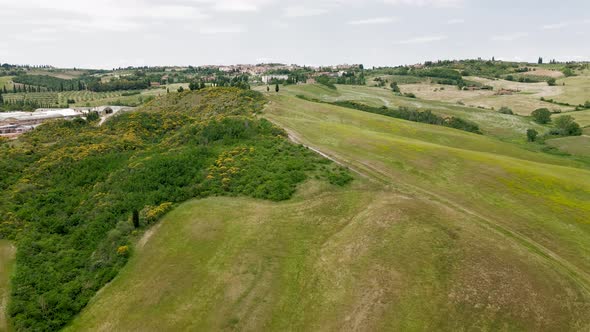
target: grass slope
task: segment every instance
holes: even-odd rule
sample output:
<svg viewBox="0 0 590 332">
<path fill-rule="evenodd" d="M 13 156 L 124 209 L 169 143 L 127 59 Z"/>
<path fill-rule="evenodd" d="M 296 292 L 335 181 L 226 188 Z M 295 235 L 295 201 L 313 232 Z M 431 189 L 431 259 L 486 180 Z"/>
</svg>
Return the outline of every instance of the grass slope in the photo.
<svg viewBox="0 0 590 332">
<path fill-rule="evenodd" d="M 13 84 L 12 79 L 14 77 L 10 76 L 2 76 L 4 77 L 0 77 L 0 89 L 3 89 L 5 86 L 8 91 L 12 91 Z"/>
<path fill-rule="evenodd" d="M 284 87 L 281 93 L 294 96 L 299 94 L 329 102 L 340 101 L 355 101 L 372 106 L 379 106 L 396 107 L 403 106 L 430 110 L 434 113 L 445 116 L 456 116 L 477 123 L 485 134 L 494 136 L 504 139 L 518 141 L 524 141 L 527 128 L 532 128 L 544 133 L 545 128 L 535 123 L 528 118 L 502 114 L 495 111 L 468 107 L 444 102 L 402 97 L 394 95 L 390 90 L 381 88 L 361 86 L 354 86 L 338 85 L 336 90 L 317 85 L 299 85 Z"/>
<path fill-rule="evenodd" d="M 147 226 L 173 205 L 192 198 L 223 195 L 252 197 L 280 201 L 291 197 L 298 185 L 310 177 L 342 185 L 352 180 L 348 172 L 325 159 L 289 142 L 286 133 L 266 120 L 253 118 L 266 102 L 262 95 L 254 91 L 231 88 L 209 88 L 196 92 L 172 93 L 151 102 L 138 110 L 118 115 L 100 126 L 82 119 L 49 122 L 20 137 L 15 144 L 7 141 L 0 144 L 0 238 L 14 239 L 17 247 L 17 268 L 12 279 L 13 290 L 8 311 L 17 330 L 54 331 L 67 324 L 87 303 L 101 287 L 112 279 L 126 262 L 134 240 L 142 226 Z M 140 219 L 132 223 L 130 217 L 138 214 Z"/>
<path fill-rule="evenodd" d="M 557 86 L 548 86 L 546 82 L 538 83 L 525 83 L 513 82 L 502 80 L 494 80 L 475 77 L 469 78 L 484 85 L 494 86 L 494 90 L 478 90 L 474 91 L 464 90 L 458 90 L 456 86 L 443 85 L 430 83 L 401 85 L 400 87 L 401 91 L 414 93 L 418 98 L 422 98 L 427 100 L 442 101 L 453 103 L 461 102 L 472 107 L 480 107 L 500 109 L 503 106 L 509 106 L 516 114 L 523 115 L 528 115 L 537 108 L 548 107 L 565 111 L 571 110 L 574 108 L 548 104 L 540 100 L 540 97 L 551 97 L 559 94 L 565 91 L 567 87 Z M 512 95 L 496 95 L 497 91 L 501 89 L 511 89 L 521 91 Z"/>
<path fill-rule="evenodd" d="M 92 330 L 97 331 L 122 330 L 162 331 L 193 330 L 384 330 L 455 330 L 469 327 L 500 330 L 570 328 L 585 326 L 583 312 L 568 311 L 584 296 L 575 291 L 575 285 L 510 240 L 481 228 L 474 219 L 427 199 L 403 195 L 381 185 L 359 178 L 353 186 L 343 189 L 309 181 L 294 199 L 283 203 L 272 203 L 243 198 L 212 198 L 187 202 L 165 217 L 118 277 L 100 293 L 66 331 Z M 559 291 L 570 288 L 573 292 L 565 296 Z"/>
<path fill-rule="evenodd" d="M 579 123 L 581 127 L 586 127 L 590 126 L 590 110 L 585 110 L 583 111 L 570 112 L 566 114 L 569 115 L 573 117 L 577 123 Z M 558 117 L 562 115 L 557 115 L 553 117 Z"/>
<path fill-rule="evenodd" d="M 313 181 L 305 183 L 294 199 L 276 204 L 243 198 L 212 198 L 187 202 L 165 217 L 123 271 L 72 324 L 68 330 L 119 330 L 170 331 L 186 329 L 291 330 L 584 330 L 590 328 L 590 224 L 590 208 L 585 204 L 590 198 L 590 172 L 567 159 L 523 150 L 519 146 L 456 130 L 404 121 L 324 104 L 313 103 L 282 94 L 273 96 L 264 116 L 288 129 L 291 135 L 364 173 L 349 187 L 337 188 Z"/>
<path fill-rule="evenodd" d="M 557 84 L 561 84 L 565 83 L 565 88 L 562 94 L 558 95 L 555 99 L 561 102 L 566 102 L 574 105 L 583 104 L 590 99 L 590 72 L 587 71 L 577 76 L 570 77 L 558 80 Z"/>
<path fill-rule="evenodd" d="M 9 298 L 9 277 L 11 276 L 14 265 L 15 253 L 15 248 L 10 241 L 0 240 L 0 331 L 9 331 L 11 330 L 6 317 L 6 310 Z"/>
<path fill-rule="evenodd" d="M 575 136 L 559 138 L 551 139 L 546 141 L 546 144 L 557 148 L 568 153 L 576 155 L 585 156 L 590 156 L 590 136 L 585 135 L 581 136 Z"/>
</svg>

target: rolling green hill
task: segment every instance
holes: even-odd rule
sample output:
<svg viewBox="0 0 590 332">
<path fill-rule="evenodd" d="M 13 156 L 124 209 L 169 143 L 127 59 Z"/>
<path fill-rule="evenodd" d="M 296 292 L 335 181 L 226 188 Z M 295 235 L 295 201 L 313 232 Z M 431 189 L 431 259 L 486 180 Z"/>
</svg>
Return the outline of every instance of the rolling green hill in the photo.
<svg viewBox="0 0 590 332">
<path fill-rule="evenodd" d="M 529 151 L 516 144 L 448 128 L 405 121 L 297 98 L 288 93 L 268 94 L 271 101 L 261 115 L 287 130 L 291 138 L 321 151 L 358 172 L 352 184 L 342 188 L 315 181 L 305 182 L 291 200 L 277 204 L 244 198 L 212 198 L 188 201 L 169 214 L 138 243 L 136 252 L 121 274 L 96 296 L 67 330 L 114 330 L 172 331 L 186 329 L 219 330 L 492 330 L 585 330 L 590 328 L 590 205 L 590 173 L 586 164 L 558 156 Z"/>
<path fill-rule="evenodd" d="M 525 133 L 528 128 L 533 128 L 540 132 L 547 130 L 525 117 L 501 114 L 493 110 L 468 107 L 441 101 L 408 98 L 395 95 L 388 89 L 374 87 L 338 85 L 336 90 L 318 85 L 297 85 L 283 88 L 282 93 L 294 96 L 300 95 L 328 102 L 345 101 L 354 101 L 376 107 L 384 106 L 391 107 L 398 107 L 402 106 L 424 110 L 429 110 L 436 114 L 444 116 L 456 116 L 477 123 L 485 134 L 495 136 L 506 140 L 521 141 L 525 138 Z"/>
</svg>

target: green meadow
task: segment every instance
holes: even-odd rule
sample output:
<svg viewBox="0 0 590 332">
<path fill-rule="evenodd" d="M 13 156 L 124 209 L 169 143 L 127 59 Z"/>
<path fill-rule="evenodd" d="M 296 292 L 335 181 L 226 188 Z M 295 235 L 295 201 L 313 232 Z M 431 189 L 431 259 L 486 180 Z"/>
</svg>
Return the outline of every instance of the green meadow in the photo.
<svg viewBox="0 0 590 332">
<path fill-rule="evenodd" d="M 547 145 L 557 148 L 562 151 L 575 155 L 590 157 L 590 137 L 586 134 L 581 136 L 574 136 L 559 138 L 551 139 L 546 141 Z"/>
<path fill-rule="evenodd" d="M 489 135 L 478 135 L 444 127 L 411 122 L 297 98 L 302 92 L 321 100 L 334 101 L 350 92 L 339 86 L 337 91 L 317 86 L 304 86 L 267 94 L 270 102 L 260 116 L 286 129 L 292 139 L 319 151 L 352 170 L 356 180 L 342 188 L 311 179 L 300 185 L 294 197 L 285 202 L 271 202 L 242 197 L 232 198 L 216 197 L 187 201 L 168 214 L 138 241 L 130 261 L 65 330 L 119 330 L 166 331 L 189 330 L 449 330 L 529 330 L 542 331 L 590 329 L 590 205 L 590 172 L 587 164 L 569 158 L 532 151 Z M 371 97 L 372 88 L 362 88 L 356 98 L 375 103 L 425 103 L 381 94 Z"/>
<path fill-rule="evenodd" d="M 565 88 L 563 93 L 555 97 L 555 99 L 561 102 L 566 102 L 575 105 L 583 104 L 587 101 L 590 101 L 590 72 L 585 71 L 578 76 L 574 76 L 558 80 L 558 84 L 565 84 Z"/>
<path fill-rule="evenodd" d="M 336 90 L 319 85 L 299 85 L 282 88 L 281 93 L 293 96 L 301 95 L 327 102 L 344 101 L 356 101 L 370 106 L 405 107 L 415 108 L 421 110 L 430 110 L 434 113 L 444 116 L 456 116 L 477 123 L 484 134 L 498 137 L 505 140 L 522 142 L 526 139 L 525 134 L 527 129 L 532 128 L 542 133 L 548 130 L 546 128 L 537 124 L 527 117 L 502 114 L 494 110 L 477 108 L 439 101 L 410 98 L 395 95 L 388 89 L 374 87 L 338 85 Z"/>
<path fill-rule="evenodd" d="M 8 304 L 10 291 L 9 282 L 14 266 L 14 262 L 16 249 L 11 242 L 4 240 L 0 240 L 0 331 L 11 331 L 10 325 L 6 316 L 6 309 Z"/>
</svg>

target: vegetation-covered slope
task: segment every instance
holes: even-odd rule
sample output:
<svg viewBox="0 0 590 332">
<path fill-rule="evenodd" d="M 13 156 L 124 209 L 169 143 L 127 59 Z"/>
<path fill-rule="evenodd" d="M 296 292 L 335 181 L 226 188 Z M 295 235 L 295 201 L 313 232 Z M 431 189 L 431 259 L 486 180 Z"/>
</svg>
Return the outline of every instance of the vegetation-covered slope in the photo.
<svg viewBox="0 0 590 332">
<path fill-rule="evenodd" d="M 240 330 L 524 330 L 584 330 L 590 328 L 590 277 L 588 209 L 590 173 L 569 159 L 530 151 L 496 139 L 447 128 L 400 120 L 278 94 L 264 112 L 264 116 L 286 128 L 296 138 L 359 170 L 365 177 L 359 176 L 352 187 L 338 188 L 317 182 L 307 183 L 292 201 L 276 203 L 244 199 L 213 198 L 189 202 L 172 211 L 145 242 L 119 277 L 103 290 L 71 325 L 69 330 L 137 330 L 154 331 L 235 329 Z"/>
<path fill-rule="evenodd" d="M 57 330 L 83 308 L 96 291 L 113 278 L 127 260 L 136 228 L 150 223 L 176 203 L 190 198 L 217 195 L 244 195 L 278 201 L 290 198 L 298 184 L 311 175 L 341 184 L 349 182 L 350 175 L 302 147 L 289 143 L 284 132 L 266 120 L 253 118 L 252 114 L 259 111 L 264 103 L 262 95 L 255 92 L 230 88 L 214 88 L 201 91 L 170 95 L 153 101 L 141 109 L 119 115 L 99 127 L 80 119 L 48 123 L 14 142 L 4 142 L 0 147 L 1 237 L 17 240 L 17 267 L 13 282 L 9 313 L 17 330 Z M 131 223 L 130 218 L 134 211 L 141 212 L 141 223 Z"/>
<path fill-rule="evenodd" d="M 9 281 L 14 265 L 15 248 L 10 241 L 4 240 L 0 240 L 0 331 L 10 331 L 6 313 L 7 315 L 6 309 L 8 305 L 10 290 Z"/>
<path fill-rule="evenodd" d="M 484 134 L 490 135 L 509 140 L 523 140 L 527 128 L 533 128 L 542 133 L 546 129 L 527 118 L 502 114 L 496 111 L 481 109 L 443 102 L 397 96 L 388 89 L 373 87 L 339 85 L 336 90 L 316 85 L 302 85 L 285 88 L 281 92 L 294 96 L 299 95 L 312 99 L 318 99 L 325 102 L 333 102 L 352 101 L 374 107 L 385 106 L 389 108 L 405 107 L 422 111 L 430 111 L 438 115 L 446 117 L 453 116 L 476 123 Z"/>
</svg>

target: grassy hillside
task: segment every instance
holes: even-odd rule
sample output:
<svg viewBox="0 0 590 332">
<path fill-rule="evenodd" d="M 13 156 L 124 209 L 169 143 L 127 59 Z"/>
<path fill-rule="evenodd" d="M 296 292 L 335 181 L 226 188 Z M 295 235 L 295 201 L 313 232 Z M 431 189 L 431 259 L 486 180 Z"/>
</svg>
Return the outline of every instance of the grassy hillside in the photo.
<svg viewBox="0 0 590 332">
<path fill-rule="evenodd" d="M 14 269 L 15 248 L 11 242 L 4 240 L 0 240 L 0 331 L 10 331 L 8 321 L 6 315 L 10 291 L 9 284 L 9 279 L 12 273 L 13 267 Z"/>
<path fill-rule="evenodd" d="M 583 110 L 585 111 L 581 111 L 571 112 L 567 114 L 573 117 L 577 123 L 579 123 L 581 127 L 590 127 L 590 110 Z M 556 115 L 553 117 L 558 117 L 562 115 L 560 115 Z"/>
<path fill-rule="evenodd" d="M 529 151 L 497 139 L 446 128 L 404 121 L 329 105 L 309 102 L 291 96 L 271 94 L 271 102 L 262 115 L 288 129 L 291 137 L 322 151 L 361 172 L 351 186 L 342 189 L 313 181 L 305 184 L 291 201 L 272 203 L 246 199 L 215 198 L 188 202 L 171 212 L 141 244 L 124 271 L 93 300 L 90 306 L 70 325 L 69 330 L 122 330 L 169 331 L 186 329 L 289 330 L 584 330 L 590 328 L 590 253 L 589 226 L 590 172 L 569 159 Z"/>
<path fill-rule="evenodd" d="M 559 292 L 564 287 L 575 289 L 575 285 L 501 235 L 482 229 L 474 219 L 427 199 L 405 195 L 359 177 L 352 188 L 340 189 L 313 182 L 305 185 L 294 199 L 280 204 L 244 199 L 215 198 L 188 202 L 167 215 L 151 235 L 142 241 L 143 245 L 120 275 L 100 293 L 66 331 L 90 330 L 107 331 L 112 329 L 154 331 L 197 330 L 370 330 L 453 330 L 471 327 L 486 329 L 545 329 L 584 326 L 584 313 L 567 311 L 571 301 L 583 299 L 581 294 L 563 297 Z"/>
<path fill-rule="evenodd" d="M 8 91 L 11 91 L 13 86 L 12 77 L 13 76 L 4 76 L 0 77 L 0 89 L 3 89 L 5 86 Z"/>
<path fill-rule="evenodd" d="M 460 90 L 453 86 L 428 83 L 416 84 L 408 84 L 400 86 L 401 91 L 414 93 L 418 97 L 428 100 L 441 101 L 456 103 L 460 102 L 472 107 L 484 107 L 488 109 L 493 108 L 498 109 L 504 106 L 509 106 L 516 114 L 523 115 L 528 115 L 537 108 L 548 107 L 565 111 L 573 110 L 573 107 L 567 107 L 549 104 L 540 100 L 540 97 L 551 98 L 566 91 L 566 87 L 560 86 L 548 86 L 546 82 L 538 83 L 523 83 L 500 80 L 495 80 L 480 78 L 470 78 L 479 83 L 485 85 L 493 86 L 495 90 L 478 90 L 474 91 L 464 90 Z M 509 95 L 495 95 L 500 89 L 512 89 L 520 92 Z"/>
<path fill-rule="evenodd" d="M 233 88 L 212 88 L 196 92 L 174 93 L 153 101 L 137 111 L 118 115 L 100 126 L 82 119 L 50 122 L 12 142 L 3 142 L 0 146 L 0 168 L 3 172 L 0 182 L 0 237 L 14 239 L 18 248 L 9 313 L 17 330 L 53 331 L 59 329 L 83 308 L 96 291 L 113 278 L 125 263 L 133 249 L 132 243 L 138 233 L 177 203 L 196 197 L 219 196 L 246 196 L 277 201 L 289 199 L 299 184 L 311 177 L 342 185 L 351 180 L 346 171 L 304 148 L 288 142 L 285 132 L 263 119 L 255 119 L 252 115 L 260 110 L 265 102 L 261 94 L 252 91 Z"/>
<path fill-rule="evenodd" d="M 410 98 L 397 96 L 387 89 L 373 87 L 337 85 L 337 90 L 318 85 L 300 85 L 284 87 L 281 94 L 287 94 L 292 96 L 303 95 L 310 98 L 314 98 L 329 102 L 342 101 L 356 101 L 371 106 L 377 106 L 398 107 L 402 106 L 424 110 L 430 110 L 434 113 L 444 116 L 456 116 L 478 124 L 485 135 L 492 135 L 506 140 L 517 141 L 524 141 L 526 130 L 532 128 L 541 133 L 546 132 L 546 128 L 537 124 L 527 117 L 523 117 L 501 114 L 492 110 L 475 108 L 444 102 Z"/>
<path fill-rule="evenodd" d="M 590 136 L 586 135 L 581 136 L 577 136 L 558 138 L 547 140 L 546 143 L 550 146 L 555 147 L 562 151 L 575 155 L 585 156 L 590 157 Z"/>
<path fill-rule="evenodd" d="M 590 100 L 590 71 L 586 71 L 577 76 L 570 77 L 558 80 L 558 84 L 565 84 L 565 88 L 562 94 L 558 95 L 555 99 L 561 102 L 566 102 L 575 105 L 584 104 L 585 102 Z"/>
</svg>

